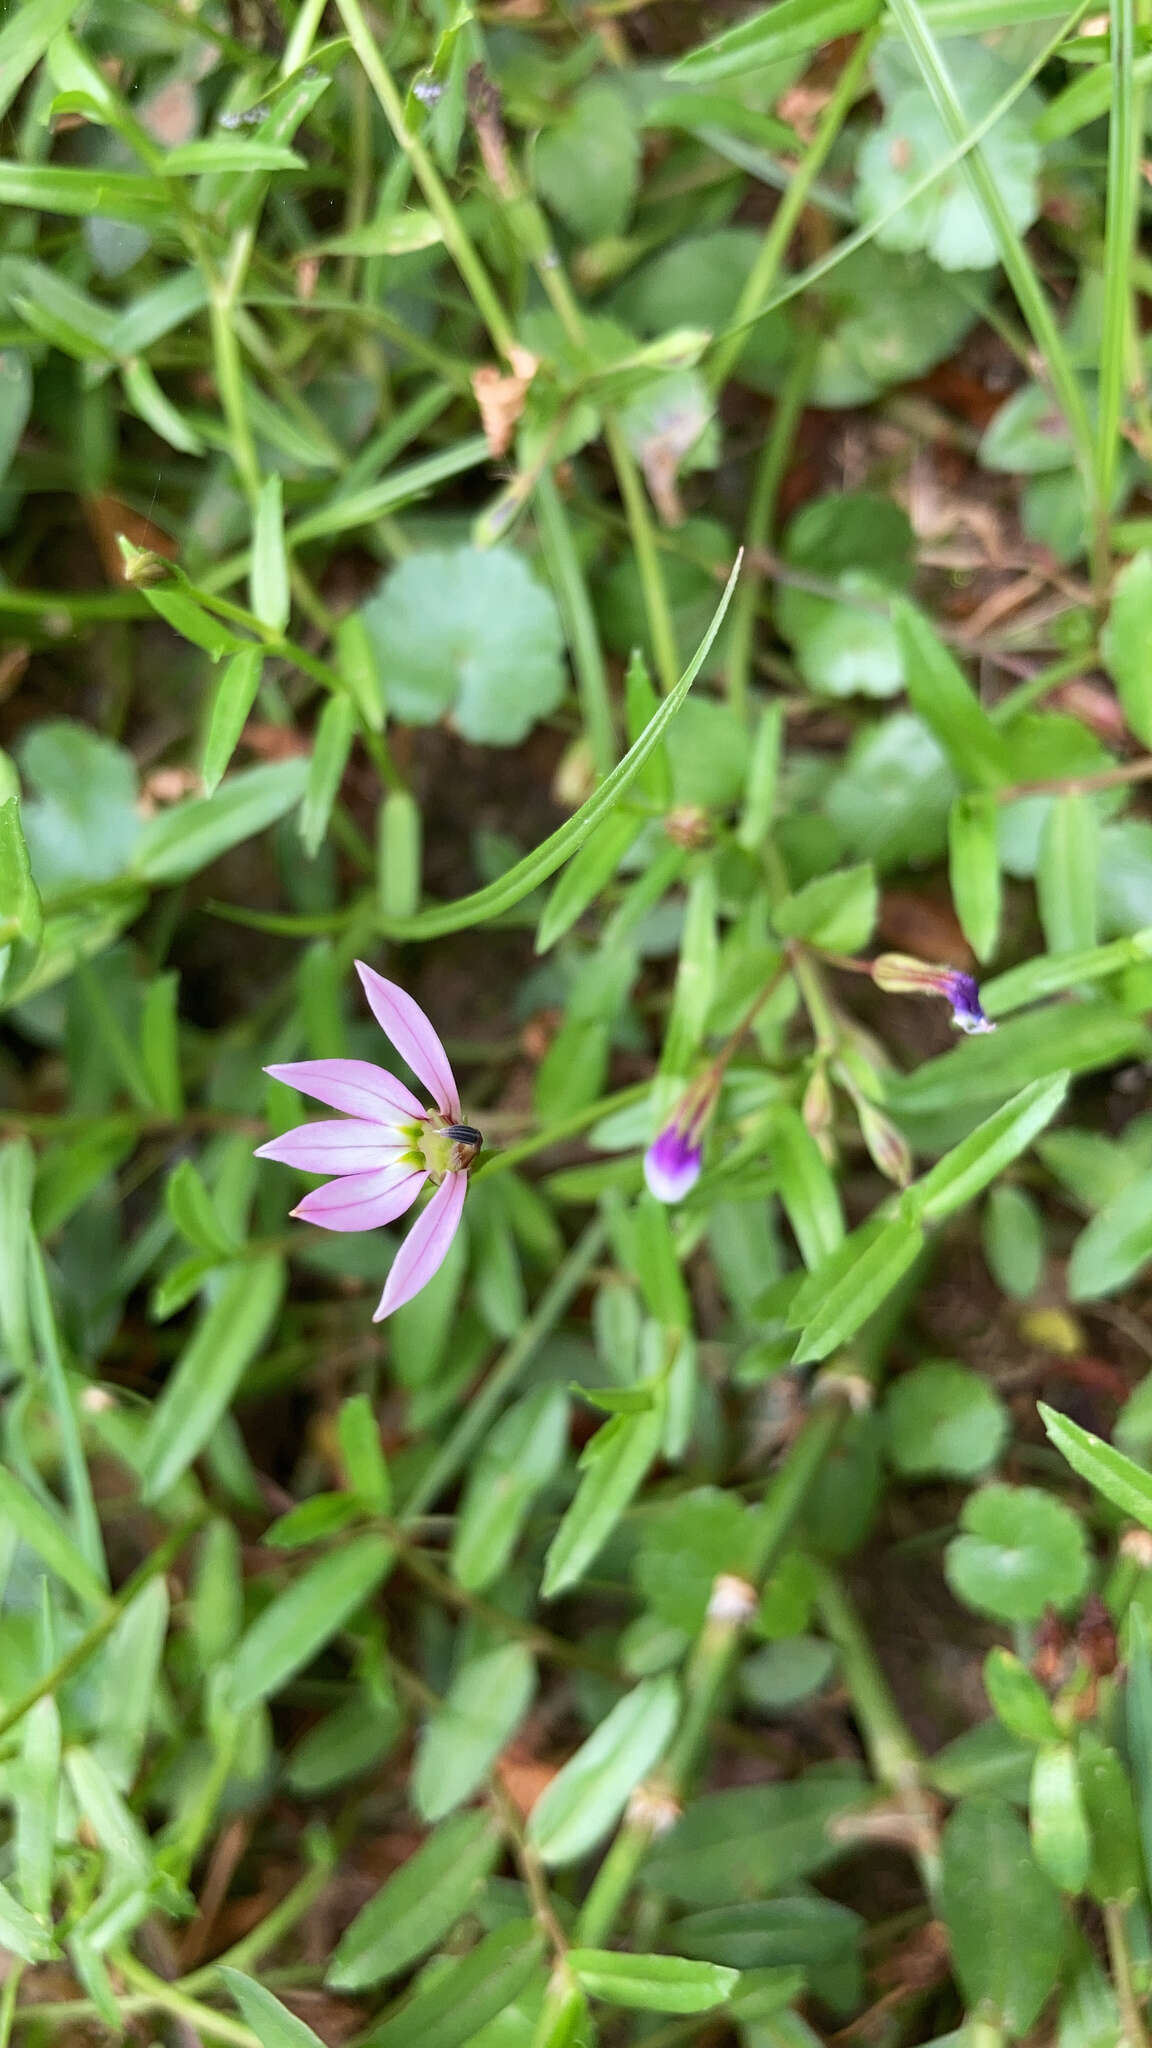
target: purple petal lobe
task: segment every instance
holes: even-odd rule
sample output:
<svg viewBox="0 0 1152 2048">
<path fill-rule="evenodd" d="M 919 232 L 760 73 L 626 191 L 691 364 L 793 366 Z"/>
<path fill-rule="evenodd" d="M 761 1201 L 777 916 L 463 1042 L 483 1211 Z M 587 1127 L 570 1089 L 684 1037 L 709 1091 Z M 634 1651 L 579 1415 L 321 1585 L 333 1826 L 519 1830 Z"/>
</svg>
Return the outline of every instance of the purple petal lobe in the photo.
<svg viewBox="0 0 1152 2048">
<path fill-rule="evenodd" d="M 355 1119 L 335 1119 L 306 1123 L 258 1148 L 255 1155 L 317 1174 L 347 1175 L 373 1171 L 393 1163 L 406 1146 L 405 1140 L 395 1136 L 393 1129 L 384 1124 Z"/>
<path fill-rule="evenodd" d="M 305 1196 L 291 1213 L 295 1217 L 329 1230 L 347 1232 L 371 1230 L 388 1224 L 411 1208 L 427 1175 L 423 1170 L 396 1163 L 372 1172 L 352 1174 L 330 1182 Z"/>
<path fill-rule="evenodd" d="M 684 1199 L 701 1175 L 702 1147 L 691 1144 L 673 1124 L 661 1131 L 644 1156 L 644 1174 L 649 1191 L 658 1201 L 673 1204 Z"/>
<path fill-rule="evenodd" d="M 952 1023 L 967 1034 L 979 1034 L 991 1031 L 996 1027 L 983 1011 L 977 984 L 973 977 L 955 969 L 947 978 L 947 993 L 953 1005 Z"/>
<path fill-rule="evenodd" d="M 442 1043 L 424 1012 L 404 990 L 381 976 L 362 962 L 356 961 L 356 966 L 370 1006 L 377 1021 L 393 1045 L 421 1082 L 428 1088 L 441 1112 L 453 1120 L 460 1118 L 460 1100 L 455 1080 Z"/>
<path fill-rule="evenodd" d="M 380 1321 L 408 1301 L 426 1285 L 443 1263 L 460 1223 L 467 1187 L 467 1176 L 462 1173 L 452 1173 L 447 1176 L 410 1230 L 395 1259 L 373 1320 Z"/>
<path fill-rule="evenodd" d="M 349 1115 L 391 1125 L 399 1117 L 406 1121 L 426 1119 L 427 1111 L 403 1083 L 371 1063 L 360 1060 L 335 1058 L 279 1064 L 264 1069 L 268 1074 L 303 1093 Z"/>
</svg>

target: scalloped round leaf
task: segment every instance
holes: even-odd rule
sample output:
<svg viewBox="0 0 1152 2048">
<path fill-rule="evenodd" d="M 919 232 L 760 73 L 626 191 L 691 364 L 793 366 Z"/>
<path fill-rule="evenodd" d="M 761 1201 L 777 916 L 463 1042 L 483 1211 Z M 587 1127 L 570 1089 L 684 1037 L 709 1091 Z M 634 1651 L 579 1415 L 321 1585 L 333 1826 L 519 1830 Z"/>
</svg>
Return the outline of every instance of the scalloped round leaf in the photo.
<svg viewBox="0 0 1152 2048">
<path fill-rule="evenodd" d="M 978 1374 L 951 1360 L 934 1360 L 923 1363 L 892 1382 L 883 1410 L 888 1457 L 897 1470 L 908 1476 L 937 1475 L 970 1478 L 986 1471 L 1000 1453 L 1008 1431 L 1008 1417 L 1002 1398 Z"/>
<path fill-rule="evenodd" d="M 515 549 L 501 545 L 484 550 L 466 546 L 411 555 L 390 574 L 362 610 L 386 701 L 393 716 L 412 725 L 433 724 L 446 715 L 465 738 L 481 745 L 514 746 L 560 705 L 566 687 L 563 631 L 556 603 Z"/>
<path fill-rule="evenodd" d="M 826 328 L 819 343 L 807 402 L 816 407 L 838 409 L 867 402 L 881 391 L 923 375 L 949 356 L 974 323 L 976 315 L 972 303 L 931 260 L 919 253 L 902 253 L 868 244 L 844 259 L 816 290 L 824 309 L 822 325 Z"/>
<path fill-rule="evenodd" d="M 948 1544 L 944 1567 L 951 1590 L 965 1605 L 1004 1622 L 1034 1622 L 1049 1605 L 1066 1612 L 1084 1593 L 1089 1577 L 1089 1555 L 1082 1525 L 1072 1510 L 1054 1496 L 1032 1487 L 993 1483 L 968 1497 L 961 1515 L 962 1532 Z"/>
<path fill-rule="evenodd" d="M 536 186 L 554 213 L 578 236 L 588 242 L 622 232 L 629 219 L 637 186 L 640 146 L 634 114 L 622 92 L 608 82 L 593 82 L 577 94 L 569 110 L 539 137 L 534 160 Z"/>
<path fill-rule="evenodd" d="M 955 163 L 915 199 L 907 197 L 931 169 L 952 153 L 952 141 L 926 85 L 916 80 L 884 94 L 887 104 L 884 121 L 867 136 L 857 159 L 857 200 L 862 221 L 872 221 L 898 205 L 898 210 L 877 229 L 876 240 L 882 248 L 910 251 L 923 249 L 946 271 L 987 269 L 999 260 L 999 246 L 962 163 Z M 1036 96 L 1026 94 L 983 136 L 982 151 L 1011 222 L 1021 234 L 1038 218 L 1041 151 L 1030 130 Z M 975 122 L 991 109 L 1011 79 L 1005 66 L 977 44 L 956 42 L 950 46 L 948 62 L 953 84 L 970 121 Z"/>
</svg>

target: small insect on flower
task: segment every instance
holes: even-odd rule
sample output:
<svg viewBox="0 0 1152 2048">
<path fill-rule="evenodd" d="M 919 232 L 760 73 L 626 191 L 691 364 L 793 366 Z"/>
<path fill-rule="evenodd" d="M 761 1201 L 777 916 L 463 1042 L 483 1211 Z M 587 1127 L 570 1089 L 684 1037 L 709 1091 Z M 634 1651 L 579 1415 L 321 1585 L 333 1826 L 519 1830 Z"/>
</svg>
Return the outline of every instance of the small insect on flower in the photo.
<svg viewBox="0 0 1152 2048">
<path fill-rule="evenodd" d="M 459 1092 L 442 1042 L 422 1010 L 407 993 L 359 961 L 355 964 L 373 1014 L 392 1044 L 434 1100 L 427 1109 L 401 1081 L 383 1069 L 363 1060 L 335 1058 L 278 1064 L 264 1070 L 274 1078 L 343 1113 L 340 1119 L 311 1121 L 258 1148 L 256 1156 L 335 1178 L 304 1197 L 291 1214 L 325 1229 L 348 1232 L 377 1229 L 395 1221 L 411 1208 L 428 1180 L 436 1189 L 397 1252 L 373 1320 L 380 1321 L 415 1295 L 441 1267 L 460 1224 L 470 1167 L 483 1145 L 482 1133 L 461 1120 Z"/>
<path fill-rule="evenodd" d="M 968 1035 L 987 1033 L 997 1028 L 982 1008 L 978 986 L 973 977 L 962 970 L 929 964 L 901 954 L 884 954 L 871 963 L 872 977 L 878 987 L 889 993 L 936 994 L 946 999 L 952 1006 L 952 1024 Z"/>
</svg>

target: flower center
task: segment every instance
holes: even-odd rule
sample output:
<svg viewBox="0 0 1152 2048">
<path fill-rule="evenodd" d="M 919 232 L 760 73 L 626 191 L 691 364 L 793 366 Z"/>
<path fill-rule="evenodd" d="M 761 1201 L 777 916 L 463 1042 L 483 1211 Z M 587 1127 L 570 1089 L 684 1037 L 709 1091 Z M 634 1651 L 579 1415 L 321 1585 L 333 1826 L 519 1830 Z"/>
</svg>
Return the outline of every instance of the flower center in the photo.
<svg viewBox="0 0 1152 2048">
<path fill-rule="evenodd" d="M 449 1122 L 433 1114 L 425 1125 L 417 1143 L 427 1171 L 441 1179 L 449 1172 L 466 1172 L 484 1144 L 482 1133 L 472 1125 L 459 1122 Z"/>
</svg>

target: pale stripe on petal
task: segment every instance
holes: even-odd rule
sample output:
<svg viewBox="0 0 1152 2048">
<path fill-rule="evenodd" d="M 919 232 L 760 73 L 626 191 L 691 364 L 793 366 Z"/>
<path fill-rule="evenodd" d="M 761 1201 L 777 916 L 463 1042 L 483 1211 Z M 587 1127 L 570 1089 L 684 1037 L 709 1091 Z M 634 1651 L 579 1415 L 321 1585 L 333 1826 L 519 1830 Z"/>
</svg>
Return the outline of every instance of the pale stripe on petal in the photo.
<svg viewBox="0 0 1152 2048">
<path fill-rule="evenodd" d="M 426 1285 L 443 1263 L 460 1223 L 467 1186 L 467 1176 L 461 1172 L 447 1176 L 412 1227 L 396 1255 L 373 1321 L 380 1321 L 408 1301 Z"/>
<path fill-rule="evenodd" d="M 317 1174 L 347 1175 L 370 1172 L 393 1164 L 411 1145 L 407 1135 L 396 1126 L 350 1118 L 314 1121 L 298 1127 L 258 1148 L 255 1155 Z"/>
<path fill-rule="evenodd" d="M 441 1040 L 423 1011 L 403 989 L 383 977 L 358 960 L 356 964 L 372 1012 L 393 1045 L 417 1077 L 429 1090 L 442 1113 L 454 1120 L 460 1117 L 460 1100 L 456 1082 Z"/>
<path fill-rule="evenodd" d="M 414 1169 L 408 1164 L 394 1164 L 375 1172 L 351 1175 L 329 1182 L 325 1186 L 306 1195 L 291 1213 L 295 1217 L 326 1229 L 343 1232 L 371 1230 L 391 1223 L 412 1206 L 427 1176 L 423 1169 Z"/>
<path fill-rule="evenodd" d="M 350 1116 L 391 1124 L 399 1116 L 407 1120 L 427 1120 L 427 1110 L 400 1080 L 369 1062 L 355 1059 L 333 1058 L 279 1064 L 265 1068 L 266 1073 L 303 1093 Z"/>
</svg>

